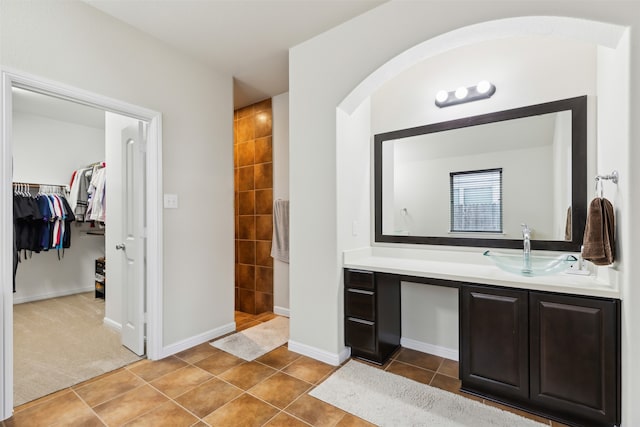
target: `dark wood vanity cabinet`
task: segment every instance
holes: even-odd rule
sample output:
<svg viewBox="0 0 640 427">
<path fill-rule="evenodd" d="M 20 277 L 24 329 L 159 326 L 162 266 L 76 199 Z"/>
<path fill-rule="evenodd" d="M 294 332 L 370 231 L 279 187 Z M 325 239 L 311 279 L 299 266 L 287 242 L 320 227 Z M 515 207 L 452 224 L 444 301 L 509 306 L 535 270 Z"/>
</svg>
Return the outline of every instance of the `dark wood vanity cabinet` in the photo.
<svg viewBox="0 0 640 427">
<path fill-rule="evenodd" d="M 505 288 L 463 285 L 460 292 L 460 371 L 463 390 L 490 398 L 574 425 L 595 426 L 612 426 L 620 424 L 620 300 L 578 296 Z"/>
<path fill-rule="evenodd" d="M 400 281 L 396 275 L 381 273 L 346 269 L 344 273 L 345 293 L 345 344 L 351 347 L 352 356 L 381 364 L 400 346 Z"/>
<path fill-rule="evenodd" d="M 581 425 L 607 426 L 618 425 L 620 420 L 620 324 L 619 300 L 560 295 L 531 291 L 529 297 L 530 339 L 530 384 L 531 388 L 530 399 L 537 406 L 568 420 L 577 421 Z"/>
<path fill-rule="evenodd" d="M 505 396 L 521 399 L 529 398 L 529 325 L 527 316 L 528 308 L 528 290 L 498 289 L 485 287 L 464 285 L 460 292 L 460 329 L 461 347 L 460 358 L 461 374 L 465 387 L 471 390 L 481 390 L 489 392 L 495 396 Z"/>
</svg>

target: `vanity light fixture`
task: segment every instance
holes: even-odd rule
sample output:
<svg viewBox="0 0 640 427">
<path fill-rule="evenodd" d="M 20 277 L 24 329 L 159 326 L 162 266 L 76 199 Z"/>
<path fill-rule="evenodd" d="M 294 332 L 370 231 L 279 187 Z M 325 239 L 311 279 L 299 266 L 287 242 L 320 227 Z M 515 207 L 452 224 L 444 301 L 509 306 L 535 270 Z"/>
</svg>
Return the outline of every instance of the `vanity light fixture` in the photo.
<svg viewBox="0 0 640 427">
<path fill-rule="evenodd" d="M 476 85 L 468 87 L 460 87 L 453 91 L 448 92 L 444 90 L 439 91 L 436 95 L 435 104 L 441 108 L 462 103 L 474 101 L 491 97 L 495 93 L 496 89 L 495 85 L 485 80 L 483 80 Z"/>
</svg>

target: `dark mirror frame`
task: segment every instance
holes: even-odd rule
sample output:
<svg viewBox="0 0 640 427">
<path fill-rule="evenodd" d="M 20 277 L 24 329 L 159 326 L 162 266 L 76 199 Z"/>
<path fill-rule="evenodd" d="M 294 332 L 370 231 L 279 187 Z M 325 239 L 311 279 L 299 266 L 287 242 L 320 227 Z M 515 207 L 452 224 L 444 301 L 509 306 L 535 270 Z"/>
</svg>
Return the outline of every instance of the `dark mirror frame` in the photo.
<svg viewBox="0 0 640 427">
<path fill-rule="evenodd" d="M 523 239 L 461 238 L 453 237 L 411 236 L 384 235 L 382 231 L 382 148 L 384 142 L 414 136 L 538 115 L 570 110 L 572 117 L 572 174 L 572 200 L 571 241 L 551 240 L 531 240 L 531 248 L 539 250 L 566 251 L 579 252 L 582 244 L 587 211 L 587 95 L 578 97 L 523 107 L 411 128 L 388 132 L 374 135 L 374 199 L 375 221 L 375 242 L 480 247 L 523 249 Z"/>
</svg>

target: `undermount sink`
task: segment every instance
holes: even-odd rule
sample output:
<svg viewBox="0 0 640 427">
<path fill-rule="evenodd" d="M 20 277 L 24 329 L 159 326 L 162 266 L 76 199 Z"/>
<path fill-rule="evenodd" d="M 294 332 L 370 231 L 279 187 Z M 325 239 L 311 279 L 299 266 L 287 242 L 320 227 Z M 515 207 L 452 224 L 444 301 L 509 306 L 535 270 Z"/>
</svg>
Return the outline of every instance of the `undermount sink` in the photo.
<svg viewBox="0 0 640 427">
<path fill-rule="evenodd" d="M 524 255 L 521 253 L 500 253 L 487 250 L 483 255 L 489 257 L 497 267 L 507 272 L 524 276 L 534 276 L 549 275 L 561 272 L 567 269 L 578 260 L 575 256 L 564 254 L 554 256 L 530 254 L 530 266 L 525 267 Z"/>
</svg>

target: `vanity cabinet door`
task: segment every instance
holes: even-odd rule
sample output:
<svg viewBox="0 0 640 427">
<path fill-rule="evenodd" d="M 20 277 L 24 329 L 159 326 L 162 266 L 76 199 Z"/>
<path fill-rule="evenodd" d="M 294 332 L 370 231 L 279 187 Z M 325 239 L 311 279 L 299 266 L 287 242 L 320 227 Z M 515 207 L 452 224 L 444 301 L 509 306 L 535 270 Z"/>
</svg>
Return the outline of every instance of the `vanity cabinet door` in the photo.
<svg viewBox="0 0 640 427">
<path fill-rule="evenodd" d="M 531 350 L 531 401 L 564 419 L 580 421 L 585 425 L 610 425 L 619 424 L 619 397 L 620 342 L 618 321 L 619 301 L 615 300 L 530 292 Z"/>
<path fill-rule="evenodd" d="M 528 291 L 523 290 L 464 285 L 460 289 L 460 337 L 462 389 L 468 391 L 490 396 L 506 398 L 510 401 L 522 401 L 528 399 L 529 389 Z"/>
</svg>

